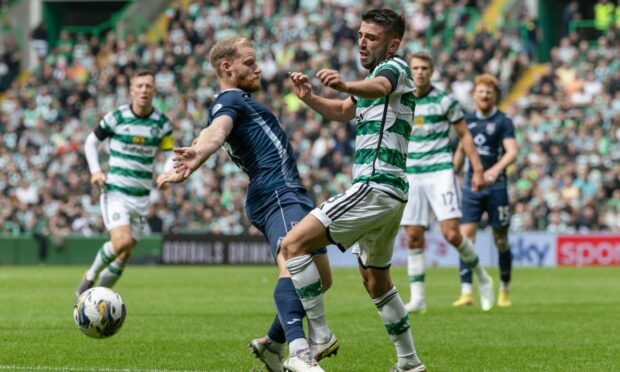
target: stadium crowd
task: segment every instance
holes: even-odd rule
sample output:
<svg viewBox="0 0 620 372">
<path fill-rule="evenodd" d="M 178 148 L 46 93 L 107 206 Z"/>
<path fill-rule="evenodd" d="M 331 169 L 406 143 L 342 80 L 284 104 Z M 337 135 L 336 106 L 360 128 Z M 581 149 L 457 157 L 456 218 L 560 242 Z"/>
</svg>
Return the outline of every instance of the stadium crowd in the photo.
<svg viewBox="0 0 620 372">
<path fill-rule="evenodd" d="M 238 32 L 252 36 L 259 54 L 264 89 L 255 95 L 257 100 L 272 108 L 290 137 L 304 184 L 317 203 L 344 190 L 351 180 L 354 126 L 327 121 L 304 107 L 292 92 L 287 71 L 303 71 L 310 75 L 324 66 L 340 70 L 346 81 L 364 77 L 357 55 L 355 21 L 363 9 L 360 0 L 305 1 L 285 6 L 280 2 L 215 2 L 194 0 L 187 9 L 176 5 L 167 11 L 169 30 L 159 43 L 148 43 L 145 34 L 118 39 L 110 32 L 101 40 L 62 32 L 57 46 L 40 45 L 38 66 L 24 84 L 7 89 L 0 105 L 0 170 L 0 234 L 40 233 L 55 236 L 98 234 L 105 231 L 99 211 L 99 191 L 92 189 L 82 149 L 84 140 L 103 114 L 128 101 L 128 78 L 137 66 L 154 69 L 159 93 L 154 103 L 175 122 L 176 145 L 187 145 L 206 124 L 208 107 L 218 89 L 213 69 L 208 62 L 208 52 L 215 39 Z M 512 169 L 514 212 L 512 229 L 561 231 L 609 229 L 620 232 L 620 149 L 613 139 L 620 139 L 620 72 L 613 56 L 618 54 L 618 44 L 615 38 L 600 38 L 594 47 L 572 35 L 554 50 L 552 68 L 530 95 L 508 109 L 515 119 L 522 150 L 516 168 Z M 416 51 L 428 47 L 436 62 L 435 82 L 439 87 L 451 90 L 464 107 L 471 110 L 471 81 L 478 73 L 489 72 L 499 77 L 505 93 L 530 63 L 531 51 L 526 40 L 521 40 L 515 30 L 491 33 L 482 26 L 471 34 L 471 6 L 483 7 L 487 1 L 409 1 L 404 9 L 409 23 L 404 50 L 404 58 Z M 223 234 L 258 233 L 246 220 L 243 201 L 248 180 L 221 151 L 184 184 L 151 193 L 153 202 L 148 218 L 150 231 L 206 231 Z M 425 42 L 429 27 L 432 35 L 429 46 Z M 161 155 L 158 172 L 165 161 Z"/>
<path fill-rule="evenodd" d="M 526 97 L 512 105 L 509 110 L 513 117 L 521 146 L 521 154 L 514 173 L 513 199 L 515 203 L 512 228 L 516 230 L 545 230 L 555 232 L 596 231 L 607 230 L 620 231 L 620 63 L 616 57 L 620 49 L 620 40 L 612 33 L 600 36 L 596 41 L 581 40 L 575 33 L 562 39 L 558 47 L 552 49 L 549 69 Z"/>
</svg>

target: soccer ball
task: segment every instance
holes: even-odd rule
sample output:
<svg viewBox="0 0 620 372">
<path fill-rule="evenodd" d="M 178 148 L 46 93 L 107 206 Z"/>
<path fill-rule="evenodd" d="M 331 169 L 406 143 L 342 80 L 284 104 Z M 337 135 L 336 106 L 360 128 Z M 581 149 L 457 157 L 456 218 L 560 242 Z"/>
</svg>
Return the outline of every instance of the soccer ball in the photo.
<svg viewBox="0 0 620 372">
<path fill-rule="evenodd" d="M 125 305 L 120 295 L 111 289 L 103 287 L 94 287 L 82 293 L 78 298 L 74 306 L 73 314 L 75 323 L 83 333 L 92 338 L 105 338 L 113 335 L 118 332 L 123 324 L 126 314 L 126 310 Z"/>
</svg>

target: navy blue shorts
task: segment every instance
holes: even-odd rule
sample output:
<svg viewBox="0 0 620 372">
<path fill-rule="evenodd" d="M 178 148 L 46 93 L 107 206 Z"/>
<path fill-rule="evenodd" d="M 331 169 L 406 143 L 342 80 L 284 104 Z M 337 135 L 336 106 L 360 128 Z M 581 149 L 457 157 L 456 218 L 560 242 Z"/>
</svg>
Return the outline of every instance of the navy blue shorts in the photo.
<svg viewBox="0 0 620 372">
<path fill-rule="evenodd" d="M 496 229 L 509 227 L 511 215 L 507 187 L 494 187 L 492 186 L 479 192 L 474 192 L 466 188 L 462 188 L 462 214 L 461 223 L 480 223 L 483 212 L 487 212 L 490 225 Z"/>
<path fill-rule="evenodd" d="M 260 230 L 265 236 L 270 245 L 273 257 L 275 261 L 278 240 L 286 235 L 290 229 L 302 220 L 314 207 L 312 200 L 308 197 L 306 192 L 286 190 L 286 191 L 275 192 L 261 203 L 264 207 L 259 210 L 255 210 L 246 206 L 250 222 Z M 327 249 L 324 247 L 311 252 L 312 256 L 327 253 Z"/>
</svg>

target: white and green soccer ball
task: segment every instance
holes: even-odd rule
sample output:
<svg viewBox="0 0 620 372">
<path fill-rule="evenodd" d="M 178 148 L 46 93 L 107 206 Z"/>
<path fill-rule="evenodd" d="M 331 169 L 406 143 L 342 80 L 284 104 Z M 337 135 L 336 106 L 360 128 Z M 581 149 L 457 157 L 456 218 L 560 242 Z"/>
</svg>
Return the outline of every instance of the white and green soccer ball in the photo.
<svg viewBox="0 0 620 372">
<path fill-rule="evenodd" d="M 103 287 L 94 287 L 82 293 L 78 298 L 75 304 L 73 313 L 75 323 L 83 333 L 92 338 L 104 338 L 109 337 L 117 333 L 122 326 L 126 315 L 126 310 L 124 302 L 119 294 L 111 289 Z"/>
</svg>

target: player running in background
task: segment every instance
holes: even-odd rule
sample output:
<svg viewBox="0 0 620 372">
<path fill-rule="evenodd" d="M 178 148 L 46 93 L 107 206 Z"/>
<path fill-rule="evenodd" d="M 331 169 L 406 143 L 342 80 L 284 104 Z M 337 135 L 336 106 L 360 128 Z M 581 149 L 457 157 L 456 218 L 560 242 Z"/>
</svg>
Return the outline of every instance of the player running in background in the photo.
<svg viewBox="0 0 620 372">
<path fill-rule="evenodd" d="M 98 278 L 98 286 L 112 288 L 119 279 L 145 224 L 149 203 L 149 195 L 153 185 L 154 160 L 159 150 L 171 152 L 174 144 L 172 134 L 173 126 L 165 115 L 153 107 L 152 100 L 155 94 L 154 73 L 149 70 L 138 70 L 131 79 L 130 84 L 131 103 L 119 107 L 115 110 L 106 114 L 92 133 L 87 136 L 84 149 L 91 176 L 91 185 L 102 189 L 100 204 L 104 223 L 110 235 L 110 240 L 104 243 L 76 290 L 76 296 L 92 287 Z M 101 169 L 98 157 L 98 144 L 109 138 L 109 166 L 107 176 Z M 168 177 L 178 177 L 173 170 L 172 156 L 169 155 L 163 170 L 168 173 Z M 167 173 L 162 173 L 158 178 L 162 177 Z"/>
<path fill-rule="evenodd" d="M 484 311 L 489 310 L 493 305 L 493 286 L 491 278 L 481 265 L 475 252 L 473 243 L 459 232 L 461 212 L 458 189 L 453 166 L 452 150 L 449 144 L 449 132 L 451 128 L 457 133 L 463 148 L 472 163 L 472 189 L 477 190 L 483 183 L 483 167 L 457 101 L 451 95 L 438 89 L 431 84 L 433 65 L 431 56 L 423 51 L 413 54 L 409 64 L 416 89 L 415 94 L 416 110 L 408 146 L 407 174 L 410 185 L 408 203 L 403 214 L 401 225 L 405 226 L 409 251 L 407 269 L 411 293 L 410 302 L 405 306 L 408 312 L 426 312 L 425 283 L 424 234 L 429 225 L 431 208 L 438 220 L 443 236 L 458 252 L 462 260 L 478 275 L 481 304 Z"/>
<path fill-rule="evenodd" d="M 270 244 L 279 268 L 279 279 L 274 290 L 274 300 L 278 313 L 266 338 L 253 340 L 249 345 L 255 355 L 261 359 L 270 371 L 282 371 L 284 342 L 289 341 L 289 358 L 284 362 L 284 366 L 290 371 L 322 371 L 317 361 L 338 351 L 338 341 L 324 324 L 317 324 L 309 317 L 309 343 L 305 338 L 302 320 L 306 314 L 285 265 L 282 253 L 277 251 L 277 242 L 315 206 L 301 183 L 292 149 L 279 122 L 272 112 L 252 99 L 251 94 L 260 89 L 260 68 L 257 64 L 255 48 L 249 39 L 238 37 L 230 37 L 217 42 L 210 52 L 210 62 L 216 71 L 221 90 L 210 110 L 209 124 L 193 142 L 191 147 L 175 148 L 175 167 L 184 180 L 223 145 L 230 157 L 251 178 L 246 199 L 246 211 L 250 220 L 266 237 Z M 321 273 L 318 289 L 326 290 L 331 284 L 331 274 L 324 244 L 313 252 L 313 259 Z M 160 185 L 179 181 L 174 174 L 161 179 Z"/>
<path fill-rule="evenodd" d="M 336 245 L 343 251 L 351 247 L 358 258 L 359 269 L 366 289 L 376 307 L 397 352 L 398 360 L 392 371 L 424 371 L 425 367 L 420 361 L 415 350 L 407 312 L 390 276 L 390 269 L 393 247 L 407 198 L 408 185 L 405 173 L 407 144 L 415 107 L 413 93 L 414 88 L 411 73 L 405 61 L 396 55 L 405 31 L 405 21 L 403 17 L 388 9 L 375 9 L 363 14 L 358 36 L 361 63 L 370 73 L 364 81 L 344 82 L 337 71 L 324 69 L 315 74 L 324 85 L 351 96 L 343 100 L 324 98 L 313 94 L 309 78 L 300 72 L 290 73 L 296 95 L 310 107 L 330 120 L 345 122 L 356 119 L 356 141 L 352 185 L 345 193 L 332 197 L 305 217 L 280 243 L 287 265 L 309 318 L 324 319 L 324 306 L 318 271 L 310 256 L 312 250 L 331 243 Z"/>
<path fill-rule="evenodd" d="M 507 187 L 506 167 L 515 162 L 518 150 L 512 120 L 496 107 L 500 90 L 498 80 L 488 73 L 476 77 L 473 95 L 477 112 L 466 115 L 467 126 L 472 136 L 484 168 L 484 179 L 488 187 L 481 191 L 476 191 L 472 184 L 472 170 L 470 162 L 466 164 L 465 182 L 462 191 L 462 200 L 463 216 L 461 220 L 461 233 L 474 242 L 482 213 L 486 211 L 493 233 L 494 241 L 499 253 L 499 263 L 501 283 L 497 304 L 501 307 L 510 306 L 509 286 L 511 278 L 512 257 L 508 241 L 508 229 L 510 221 L 510 206 Z M 471 288 L 472 276 L 468 266 L 461 261 L 461 296 L 452 306 L 462 306 L 472 304 Z M 457 169 L 461 169 L 464 159 L 461 142 L 454 158 Z"/>
</svg>

